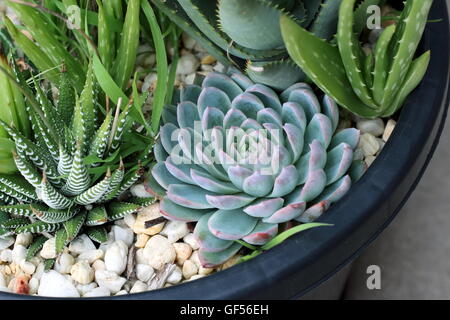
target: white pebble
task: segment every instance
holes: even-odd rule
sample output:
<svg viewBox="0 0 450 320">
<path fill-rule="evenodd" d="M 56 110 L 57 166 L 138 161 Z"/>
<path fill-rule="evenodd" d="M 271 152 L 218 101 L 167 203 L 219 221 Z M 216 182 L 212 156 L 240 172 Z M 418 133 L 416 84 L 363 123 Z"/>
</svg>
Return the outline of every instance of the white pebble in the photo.
<svg viewBox="0 0 450 320">
<path fill-rule="evenodd" d="M 194 251 L 189 259 L 190 261 L 194 262 L 197 267 L 199 268 L 201 266 L 201 262 L 198 255 L 198 251 Z"/>
<path fill-rule="evenodd" d="M 106 270 L 114 272 L 120 275 L 125 271 L 127 264 L 128 247 L 122 240 L 118 240 L 109 247 L 105 254 L 104 260 L 106 265 Z"/>
<path fill-rule="evenodd" d="M 144 256 L 147 260 L 147 263 L 155 269 L 160 270 L 165 264 L 174 262 L 176 257 L 176 253 L 174 248 L 167 238 L 160 235 L 155 235 L 148 241 L 145 247 L 143 252 Z"/>
<path fill-rule="evenodd" d="M 92 267 L 93 267 L 95 271 L 102 270 L 106 270 L 106 263 L 105 265 L 104 261 L 100 260 L 96 260 L 92 265 Z"/>
<path fill-rule="evenodd" d="M 154 54 L 149 54 L 144 60 L 143 65 L 148 68 L 154 66 L 156 61 L 156 55 Z"/>
<path fill-rule="evenodd" d="M 161 232 L 160 234 L 166 236 L 170 243 L 174 243 L 176 242 L 185 236 L 189 233 L 189 230 L 187 226 L 187 223 L 178 221 L 169 221 Z"/>
<path fill-rule="evenodd" d="M 26 259 L 27 249 L 27 248 L 21 245 L 18 245 L 14 247 L 12 251 L 12 261 L 17 264 L 19 264 L 22 260 Z"/>
<path fill-rule="evenodd" d="M 154 273 L 154 269 L 150 266 L 145 264 L 137 264 L 136 267 L 136 276 L 138 280 L 145 282 L 149 281 L 151 277 L 152 277 Z"/>
<path fill-rule="evenodd" d="M 28 284 L 29 288 L 29 294 L 32 295 L 37 293 L 38 292 L 39 284 L 39 280 L 37 278 L 33 277 L 29 280 Z"/>
<path fill-rule="evenodd" d="M 39 286 L 38 293 L 40 296 L 57 297 L 81 297 L 78 291 L 73 284 L 69 281 L 63 276 L 57 272 L 53 270 L 43 273 Z"/>
<path fill-rule="evenodd" d="M 74 254 L 78 255 L 86 251 L 91 250 L 95 250 L 96 248 L 94 244 L 91 240 L 87 235 L 83 234 L 83 235 L 77 237 L 70 243 L 69 247 L 69 251 Z"/>
<path fill-rule="evenodd" d="M 190 245 L 193 250 L 197 250 L 201 247 L 200 246 L 194 234 L 192 233 L 188 233 L 183 239 L 184 242 Z"/>
<path fill-rule="evenodd" d="M 33 239 L 33 235 L 30 233 L 21 233 L 16 236 L 15 245 L 22 245 L 26 247 L 27 247 L 31 244 Z"/>
<path fill-rule="evenodd" d="M 182 271 L 184 279 L 189 279 L 194 275 L 196 275 L 198 271 L 198 267 L 197 266 L 193 261 L 189 260 L 187 260 L 183 265 Z"/>
<path fill-rule="evenodd" d="M 167 282 L 171 284 L 177 284 L 181 282 L 183 276 L 182 273 L 181 269 L 178 267 L 176 267 L 172 272 L 167 279 Z"/>
<path fill-rule="evenodd" d="M 136 238 L 135 248 L 144 248 L 146 244 L 150 238 L 151 237 L 145 234 L 138 234 Z"/>
<path fill-rule="evenodd" d="M 186 260 L 190 257 L 192 253 L 192 249 L 190 245 L 186 243 L 174 243 L 173 245 L 175 249 L 176 253 L 176 262 L 177 264 L 182 266 Z"/>
<path fill-rule="evenodd" d="M 104 255 L 104 253 L 103 251 L 98 249 L 99 250 L 89 250 L 82 253 L 77 257 L 77 261 L 81 261 L 84 260 L 88 262 L 90 264 L 94 263 L 94 261 L 101 259 L 103 259 Z"/>
<path fill-rule="evenodd" d="M 376 159 L 376 157 L 374 156 L 368 156 L 365 158 L 365 162 L 368 167 L 370 167 Z"/>
<path fill-rule="evenodd" d="M 0 286 L 0 292 L 8 292 L 8 293 L 12 291 L 6 287 L 2 286 Z"/>
<path fill-rule="evenodd" d="M 0 286 L 5 287 L 7 286 L 5 277 L 2 272 L 1 274 L 0 272 Z"/>
<path fill-rule="evenodd" d="M 153 195 L 146 191 L 144 184 L 137 184 L 132 187 L 131 187 L 130 191 L 133 196 L 139 198 L 149 198 Z"/>
<path fill-rule="evenodd" d="M 122 277 L 120 277 L 114 272 L 109 271 L 105 270 L 99 270 L 95 272 L 95 279 L 99 286 L 108 288 L 113 294 L 119 292 L 126 281 L 126 279 Z"/>
<path fill-rule="evenodd" d="M 143 248 L 136 250 L 135 259 L 137 264 L 147 264 L 147 260 L 144 255 L 144 250 Z"/>
<path fill-rule="evenodd" d="M 148 288 L 147 284 L 141 281 L 136 281 L 132 288 L 131 287 L 130 293 L 138 293 L 146 291 Z"/>
<path fill-rule="evenodd" d="M 136 220 L 136 218 L 135 214 L 129 214 L 125 216 L 124 219 L 123 219 L 127 226 L 131 229 L 132 229 Z"/>
<path fill-rule="evenodd" d="M 200 275 L 195 275 L 191 277 L 188 281 L 192 281 L 205 277 L 205 275 L 202 275 L 198 274 Z"/>
<path fill-rule="evenodd" d="M 43 259 L 39 256 L 37 255 L 33 257 L 28 261 L 32 263 L 37 267 L 42 261 L 43 263 Z"/>
<path fill-rule="evenodd" d="M 201 265 L 198 269 L 198 274 L 201 275 L 207 275 L 211 274 L 214 270 L 213 268 L 206 268 L 202 266 Z"/>
<path fill-rule="evenodd" d="M 163 228 L 165 224 L 164 222 L 156 225 L 149 228 L 145 228 L 145 222 L 153 220 L 159 218 L 162 216 L 159 208 L 159 204 L 155 203 L 155 204 L 149 206 L 143 209 L 137 214 L 136 221 L 133 227 L 134 233 L 139 234 L 146 234 L 151 236 L 159 233 Z"/>
<path fill-rule="evenodd" d="M 188 35 L 189 34 L 183 33 L 182 38 L 183 43 L 183 47 L 189 50 L 191 50 L 195 47 L 196 43 L 196 40 L 195 40 Z"/>
<path fill-rule="evenodd" d="M 383 120 L 379 118 L 375 118 L 377 119 L 362 119 L 357 122 L 357 129 L 359 129 L 363 135 L 363 133 L 369 133 L 377 137 L 382 135 L 385 129 L 385 126 Z"/>
<path fill-rule="evenodd" d="M 0 238 L 0 250 L 3 250 L 9 248 L 13 243 L 14 245 L 14 239 L 15 238 L 11 237 Z"/>
<path fill-rule="evenodd" d="M 44 274 L 45 270 L 45 266 L 44 262 L 41 262 L 37 267 L 35 272 L 33 276 L 35 278 L 39 280 L 41 279 L 43 274 Z"/>
<path fill-rule="evenodd" d="M 142 92 L 147 92 L 152 91 L 152 89 L 156 87 L 157 81 L 157 74 L 155 73 L 151 73 L 145 77 L 144 82 L 141 89 Z"/>
<path fill-rule="evenodd" d="M 83 295 L 83 297 L 101 297 L 110 296 L 111 294 L 110 290 L 108 288 L 102 287 L 97 287 Z"/>
<path fill-rule="evenodd" d="M 187 75 L 192 73 L 196 71 L 200 65 L 200 63 L 198 59 L 192 54 L 188 53 L 180 57 L 177 67 L 176 73 L 182 75 Z"/>
<path fill-rule="evenodd" d="M 361 135 L 359 148 L 360 147 L 363 151 L 365 156 L 372 156 L 376 154 L 379 150 L 380 149 L 380 145 L 376 137 L 369 133 L 366 133 Z"/>
<path fill-rule="evenodd" d="M 52 239 L 48 239 L 44 244 L 40 253 L 40 256 L 45 259 L 52 259 L 56 258 L 57 255 L 56 250 L 56 238 L 50 238 Z"/>
<path fill-rule="evenodd" d="M 122 290 L 118 292 L 114 295 L 117 296 L 126 295 L 129 293 L 125 290 Z"/>
<path fill-rule="evenodd" d="M 62 253 L 56 260 L 55 262 L 54 269 L 60 273 L 63 274 L 69 274 L 71 269 L 75 262 L 75 260 L 73 256 L 67 253 Z"/>
<path fill-rule="evenodd" d="M 36 270 L 36 266 L 32 263 L 28 261 L 24 260 L 22 260 L 19 265 L 22 271 L 26 274 L 30 275 L 34 274 L 35 270 Z"/>
<path fill-rule="evenodd" d="M 387 142 L 396 126 L 396 121 L 391 119 L 387 122 L 385 130 L 382 137 L 383 141 Z"/>
<path fill-rule="evenodd" d="M 94 279 L 94 271 L 90 266 L 88 262 L 84 261 L 79 261 L 73 265 L 70 272 L 72 277 L 72 279 L 81 284 L 87 284 L 91 283 Z"/>
<path fill-rule="evenodd" d="M 128 228 L 123 228 L 118 226 L 114 226 L 113 225 L 112 230 L 114 233 L 114 237 L 116 241 L 120 241 L 119 240 L 123 241 L 126 245 L 128 247 L 129 247 L 133 244 L 134 240 L 134 234 L 132 230 Z"/>
<path fill-rule="evenodd" d="M 12 262 L 12 250 L 10 249 L 4 249 L 0 254 L 0 260 L 1 262 L 5 262 L 9 263 Z"/>
<path fill-rule="evenodd" d="M 92 282 L 88 284 L 80 284 L 76 285 L 76 287 L 81 296 L 83 296 L 87 293 L 93 290 L 98 287 L 97 283 L 96 282 Z"/>
<path fill-rule="evenodd" d="M 117 226 L 121 227 L 122 228 L 127 228 L 127 225 L 123 219 L 119 219 L 119 220 L 114 221 L 114 225 Z"/>
<path fill-rule="evenodd" d="M 221 72 L 222 73 L 226 71 L 226 67 L 222 64 L 219 62 L 214 66 L 213 70 L 217 72 Z"/>
<path fill-rule="evenodd" d="M 192 73 L 188 75 L 185 78 L 184 82 L 188 85 L 192 85 L 194 82 L 196 75 L 196 73 Z"/>
</svg>

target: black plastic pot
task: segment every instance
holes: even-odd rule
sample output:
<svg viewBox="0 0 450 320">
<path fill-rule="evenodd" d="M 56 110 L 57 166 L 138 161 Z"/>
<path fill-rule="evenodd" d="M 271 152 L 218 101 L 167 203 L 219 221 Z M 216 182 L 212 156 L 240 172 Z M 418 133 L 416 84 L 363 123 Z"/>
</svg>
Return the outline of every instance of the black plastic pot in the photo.
<svg viewBox="0 0 450 320">
<path fill-rule="evenodd" d="M 422 83 L 408 99 L 392 136 L 375 162 L 363 177 L 340 202 L 333 206 L 319 221 L 335 225 L 331 227 L 314 229 L 292 237 L 282 244 L 252 260 L 211 276 L 181 285 L 155 291 L 132 295 L 116 297 L 113 299 L 290 299 L 300 297 L 326 280 L 340 270 L 359 255 L 382 231 L 394 218 L 414 190 L 425 170 L 438 143 L 445 121 L 449 104 L 449 66 L 450 52 L 449 48 L 450 30 L 448 9 L 445 0 L 435 0 L 429 19 L 444 19 L 441 21 L 428 24 L 419 51 L 432 50 L 431 64 Z M 41 298 L 1 293 L 0 298 L 9 299 L 43 299 Z"/>
</svg>

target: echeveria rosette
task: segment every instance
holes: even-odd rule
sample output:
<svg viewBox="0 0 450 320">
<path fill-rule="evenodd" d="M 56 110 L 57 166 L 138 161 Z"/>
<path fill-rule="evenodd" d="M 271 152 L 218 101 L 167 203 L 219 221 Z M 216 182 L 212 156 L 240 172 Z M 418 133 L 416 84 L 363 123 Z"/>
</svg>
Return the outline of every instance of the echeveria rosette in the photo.
<svg viewBox="0 0 450 320">
<path fill-rule="evenodd" d="M 359 141 L 359 131 L 351 128 L 336 132 L 339 119 L 338 107 L 328 96 L 324 96 L 321 104 L 308 84 L 297 83 L 279 95 L 264 85 L 256 84 L 240 73 L 223 74 L 211 73 L 196 85 L 189 85 L 181 89 L 179 106 L 170 106 L 165 109 L 163 117 L 165 123 L 160 130 L 160 137 L 154 150 L 157 161 L 149 176 L 148 189 L 162 197 L 160 206 L 162 214 L 168 219 L 189 222 L 198 221 L 194 233 L 201 244 L 200 259 L 205 266 L 214 266 L 222 263 L 236 253 L 242 246 L 234 240 L 242 240 L 253 245 L 262 245 L 274 237 L 279 231 L 278 225 L 289 221 L 310 222 L 316 219 L 333 203 L 339 200 L 349 189 L 353 180 L 358 178 L 365 169 L 361 161 L 354 161 L 354 151 Z M 252 147 L 249 141 L 259 140 L 264 150 Z M 251 161 L 251 157 L 258 156 L 260 160 L 262 155 L 269 156 L 268 161 Z M 269 132 L 269 136 L 259 136 L 261 132 Z"/>
</svg>

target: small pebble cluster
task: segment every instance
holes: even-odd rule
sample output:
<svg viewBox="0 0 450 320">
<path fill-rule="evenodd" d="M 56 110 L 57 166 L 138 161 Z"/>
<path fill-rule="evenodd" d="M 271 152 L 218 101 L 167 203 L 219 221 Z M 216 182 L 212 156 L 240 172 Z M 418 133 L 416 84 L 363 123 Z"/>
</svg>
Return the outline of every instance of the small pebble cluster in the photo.
<svg viewBox="0 0 450 320">
<path fill-rule="evenodd" d="M 85 235 L 78 236 L 61 254 L 57 255 L 55 249 L 55 238 L 49 238 L 37 256 L 27 262 L 26 257 L 27 248 L 32 242 L 32 234 L 22 234 L 4 239 L 0 239 L 0 291 L 55 297 L 98 297 L 131 294 L 172 286 L 183 282 L 195 280 L 230 267 L 238 262 L 241 255 L 237 255 L 216 269 L 202 267 L 198 258 L 199 246 L 188 223 L 166 221 L 146 229 L 145 222 L 162 217 L 157 203 L 143 209 L 136 214 L 131 214 L 116 222 L 111 228 L 108 235 L 108 242 L 98 247 Z M 361 132 L 361 140 L 356 157 L 364 160 L 368 167 L 372 164 L 395 128 L 396 122 L 392 119 L 385 122 L 381 119 L 362 119 L 349 116 L 344 113 L 338 128 L 357 127 Z M 192 39 L 183 34 L 183 46 L 177 70 L 177 85 L 184 83 L 191 84 L 197 72 L 205 74 L 212 71 L 224 72 L 225 67 L 208 54 Z M 138 84 L 140 90 L 151 92 L 147 105 L 147 111 L 151 109 L 152 95 L 157 79 L 156 72 L 145 72 L 154 69 L 156 61 L 155 54 L 150 52 L 148 47 L 141 46 L 137 70 L 142 76 Z M 150 196 L 140 184 L 133 187 L 131 191 L 134 196 L 143 197 Z M 44 259 L 55 259 L 55 263 L 51 270 L 45 270 Z"/>
<path fill-rule="evenodd" d="M 145 229 L 145 222 L 162 217 L 157 203 L 143 209 L 136 214 L 131 214 L 118 221 L 112 226 L 108 235 L 108 241 L 97 248 L 85 234 L 78 237 L 58 256 L 55 250 L 55 238 L 49 238 L 37 256 L 27 262 L 26 257 L 27 248 L 32 242 L 32 234 L 24 234 L 0 240 L 0 291 L 55 297 L 96 297 L 137 293 L 149 290 L 153 290 L 201 278 L 217 270 L 201 267 L 197 251 L 199 246 L 187 223 L 168 221 Z M 56 259 L 52 270 L 45 270 L 44 259 Z M 229 267 L 238 261 L 236 256 L 218 269 L 222 270 Z M 132 191 L 142 196 L 143 185 L 136 185 Z"/>
</svg>

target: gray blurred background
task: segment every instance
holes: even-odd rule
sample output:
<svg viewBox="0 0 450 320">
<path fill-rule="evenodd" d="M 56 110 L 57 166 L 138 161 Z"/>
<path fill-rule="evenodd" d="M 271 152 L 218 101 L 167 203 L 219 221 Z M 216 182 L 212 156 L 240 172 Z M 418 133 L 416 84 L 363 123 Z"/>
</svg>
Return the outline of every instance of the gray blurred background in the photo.
<svg viewBox="0 0 450 320">
<path fill-rule="evenodd" d="M 435 155 L 416 190 L 410 199 L 394 221 L 372 245 L 364 253 L 353 265 L 342 273 L 349 273 L 343 298 L 348 299 L 450 299 L 450 124 L 448 120 Z M 371 265 L 378 265 L 381 270 L 381 290 L 368 290 L 366 283 L 368 276 L 366 268 Z M 445 1 L 450 4 L 450 0 Z"/>
</svg>

